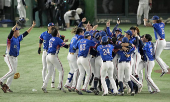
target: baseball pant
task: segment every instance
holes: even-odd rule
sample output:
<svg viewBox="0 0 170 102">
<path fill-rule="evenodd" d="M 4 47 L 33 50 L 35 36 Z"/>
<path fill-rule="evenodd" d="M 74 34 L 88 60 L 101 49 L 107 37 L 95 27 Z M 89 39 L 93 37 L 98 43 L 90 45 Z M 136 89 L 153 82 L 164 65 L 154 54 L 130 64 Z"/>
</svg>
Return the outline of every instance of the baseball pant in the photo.
<svg viewBox="0 0 170 102">
<path fill-rule="evenodd" d="M 85 58 L 82 56 L 79 57 L 77 61 L 77 63 L 79 70 L 80 76 L 79 74 L 78 82 L 76 88 L 78 90 L 80 90 L 81 84 L 85 75 L 85 73 L 86 71 L 86 75 L 85 82 L 82 89 L 87 90 L 88 85 L 91 78 L 92 73 L 91 68 L 90 59 L 90 55 L 89 55 Z"/>
<path fill-rule="evenodd" d="M 104 90 L 104 94 L 108 94 L 108 88 L 106 84 L 105 77 L 108 75 L 110 82 L 114 91 L 114 93 L 118 93 L 118 92 L 115 81 L 113 78 L 113 73 L 114 69 L 113 62 L 111 61 L 105 61 L 107 62 L 103 62 L 100 70 L 101 78 L 101 82 Z"/>
<path fill-rule="evenodd" d="M 48 74 L 46 75 L 44 83 L 42 87 L 42 88 L 46 88 L 49 80 L 52 75 L 54 71 L 54 67 L 58 69 L 59 73 L 59 83 L 58 88 L 63 88 L 63 84 L 64 70 L 62 65 L 59 59 L 57 54 L 54 55 L 48 54 L 46 59 L 47 63 Z"/>
<path fill-rule="evenodd" d="M 163 40 L 157 39 L 156 43 L 155 52 L 155 58 L 160 67 L 161 67 L 163 73 L 164 72 L 168 72 L 167 68 L 169 68 L 169 67 L 160 57 L 161 54 L 163 50 L 166 46 L 166 41 L 164 38 Z"/>
<path fill-rule="evenodd" d="M 134 63 L 132 69 L 132 73 L 134 76 L 138 75 L 137 71 L 138 71 L 139 62 L 141 61 L 141 56 L 137 49 L 136 50 L 136 51 L 134 55 L 134 59 L 133 57 L 134 61 Z"/>
<path fill-rule="evenodd" d="M 47 51 L 43 51 L 42 57 L 42 61 L 43 67 L 42 74 L 43 81 L 44 83 L 45 79 L 47 71 L 47 64 L 46 59 L 47 55 Z M 56 70 L 54 66 L 53 65 L 54 71 L 52 75 L 52 82 L 56 82 L 55 81 Z"/>
<path fill-rule="evenodd" d="M 149 11 L 149 5 L 145 4 L 139 4 L 137 12 L 137 24 L 140 25 L 141 23 L 141 17 L 144 12 L 144 18 L 147 19 L 148 19 Z"/>
<path fill-rule="evenodd" d="M 144 61 L 140 61 L 138 68 L 138 72 L 139 82 L 142 83 L 143 83 L 143 69 L 145 68 L 146 62 Z"/>
<path fill-rule="evenodd" d="M 160 92 L 160 90 L 159 89 L 153 81 L 151 77 L 152 69 L 154 68 L 155 62 L 153 61 L 147 61 L 146 65 L 145 74 L 145 78 L 147 82 L 148 88 L 148 90 L 150 86 L 153 90 L 154 91 Z"/>
<path fill-rule="evenodd" d="M 9 68 L 9 72 L 4 75 L 0 80 L 2 82 L 4 82 L 7 78 L 7 82 L 6 83 L 9 88 L 10 88 L 10 86 L 14 78 L 14 74 L 16 73 L 17 69 L 18 60 L 17 57 L 13 57 L 13 56 L 6 55 L 4 58 L 4 62 L 5 61 Z"/>
<path fill-rule="evenodd" d="M 116 80 L 118 75 L 118 55 L 117 55 L 113 58 L 112 62 L 113 60 L 114 70 L 113 76 L 114 80 Z"/>
<path fill-rule="evenodd" d="M 26 11 L 24 7 L 22 8 L 18 8 L 19 15 L 20 19 L 22 17 L 26 18 Z"/>
<path fill-rule="evenodd" d="M 74 55 L 69 53 L 68 54 L 67 59 L 69 63 L 70 71 L 68 75 L 68 78 L 65 85 L 69 86 L 70 88 L 71 86 L 75 88 L 76 86 L 78 74 L 79 72 L 77 64 L 77 53 L 74 53 Z"/>
</svg>

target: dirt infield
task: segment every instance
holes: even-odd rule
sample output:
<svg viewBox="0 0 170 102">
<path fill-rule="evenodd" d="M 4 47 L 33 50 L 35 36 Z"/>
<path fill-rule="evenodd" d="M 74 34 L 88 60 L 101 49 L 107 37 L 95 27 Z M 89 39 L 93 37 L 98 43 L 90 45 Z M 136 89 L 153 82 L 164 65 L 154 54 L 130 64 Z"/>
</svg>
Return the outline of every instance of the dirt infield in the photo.
<svg viewBox="0 0 170 102">
<path fill-rule="evenodd" d="M 162 72 L 161 68 L 160 70 L 154 70 L 154 72 L 158 73 L 162 73 Z M 167 70 L 169 71 L 169 72 L 165 74 L 170 74 L 170 69 Z"/>
</svg>

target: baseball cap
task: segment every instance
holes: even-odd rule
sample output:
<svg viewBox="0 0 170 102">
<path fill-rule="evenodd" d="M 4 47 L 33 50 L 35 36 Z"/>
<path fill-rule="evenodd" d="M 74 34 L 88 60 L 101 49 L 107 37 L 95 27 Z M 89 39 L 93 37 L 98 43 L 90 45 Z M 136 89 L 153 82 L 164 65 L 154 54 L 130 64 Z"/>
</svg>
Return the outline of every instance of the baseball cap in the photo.
<svg viewBox="0 0 170 102">
<path fill-rule="evenodd" d="M 122 29 L 120 28 L 118 28 L 114 31 L 118 31 L 122 33 Z"/>
<path fill-rule="evenodd" d="M 123 31 L 126 33 L 131 36 L 132 36 L 132 32 L 129 30 L 127 31 Z"/>
<path fill-rule="evenodd" d="M 108 37 L 107 36 L 103 36 L 102 38 L 102 42 L 107 42 L 108 41 Z"/>
<path fill-rule="evenodd" d="M 100 35 L 98 31 L 95 35 L 95 37 L 97 40 L 100 36 Z"/>
<path fill-rule="evenodd" d="M 129 41 L 127 37 L 123 37 L 122 42 L 123 43 L 128 43 Z"/>
<path fill-rule="evenodd" d="M 159 20 L 159 17 L 155 15 L 156 16 L 153 16 L 151 20 Z"/>
<path fill-rule="evenodd" d="M 100 31 L 99 33 L 101 37 L 106 36 L 106 32 L 104 31 Z"/>
<path fill-rule="evenodd" d="M 90 36 L 91 36 L 89 32 L 87 30 L 84 34 L 85 37 Z"/>
<path fill-rule="evenodd" d="M 15 30 L 20 30 L 17 26 Z"/>
<path fill-rule="evenodd" d="M 49 22 L 48 27 L 53 26 L 55 26 L 54 23 L 50 23 Z"/>
<path fill-rule="evenodd" d="M 125 36 L 121 34 L 118 34 L 117 37 L 117 39 L 119 39 Z"/>
</svg>

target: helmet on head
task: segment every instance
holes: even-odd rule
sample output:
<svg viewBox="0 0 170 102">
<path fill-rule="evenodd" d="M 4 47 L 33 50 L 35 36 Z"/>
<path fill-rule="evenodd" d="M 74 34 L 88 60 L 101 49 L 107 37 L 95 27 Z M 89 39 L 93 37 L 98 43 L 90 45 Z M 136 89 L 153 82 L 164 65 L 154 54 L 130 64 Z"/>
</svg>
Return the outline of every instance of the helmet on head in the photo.
<svg viewBox="0 0 170 102">
<path fill-rule="evenodd" d="M 107 36 L 103 36 L 102 38 L 102 42 L 108 42 L 108 37 Z"/>
<path fill-rule="evenodd" d="M 77 14 L 81 14 L 82 13 L 82 9 L 81 8 L 77 8 L 76 11 Z"/>
</svg>

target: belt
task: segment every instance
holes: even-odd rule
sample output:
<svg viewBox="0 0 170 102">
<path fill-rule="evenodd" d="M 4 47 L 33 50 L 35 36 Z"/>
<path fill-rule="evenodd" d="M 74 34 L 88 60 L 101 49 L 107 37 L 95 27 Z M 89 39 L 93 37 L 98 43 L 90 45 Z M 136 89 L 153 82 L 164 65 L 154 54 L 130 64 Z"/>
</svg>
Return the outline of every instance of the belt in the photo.
<svg viewBox="0 0 170 102">
<path fill-rule="evenodd" d="M 16 57 L 18 56 L 9 55 L 9 56 Z"/>
<path fill-rule="evenodd" d="M 118 63 L 127 62 L 131 62 L 129 61 L 122 61 Z"/>
<path fill-rule="evenodd" d="M 108 62 L 105 60 L 103 60 L 103 62 Z M 111 61 L 113 60 L 109 60 L 107 61 Z"/>
<path fill-rule="evenodd" d="M 161 39 L 158 40 L 165 40 L 161 38 Z"/>
<path fill-rule="evenodd" d="M 74 55 L 74 53 L 69 53 L 72 55 Z"/>
<path fill-rule="evenodd" d="M 49 53 L 47 54 L 55 55 L 57 53 Z"/>
</svg>

